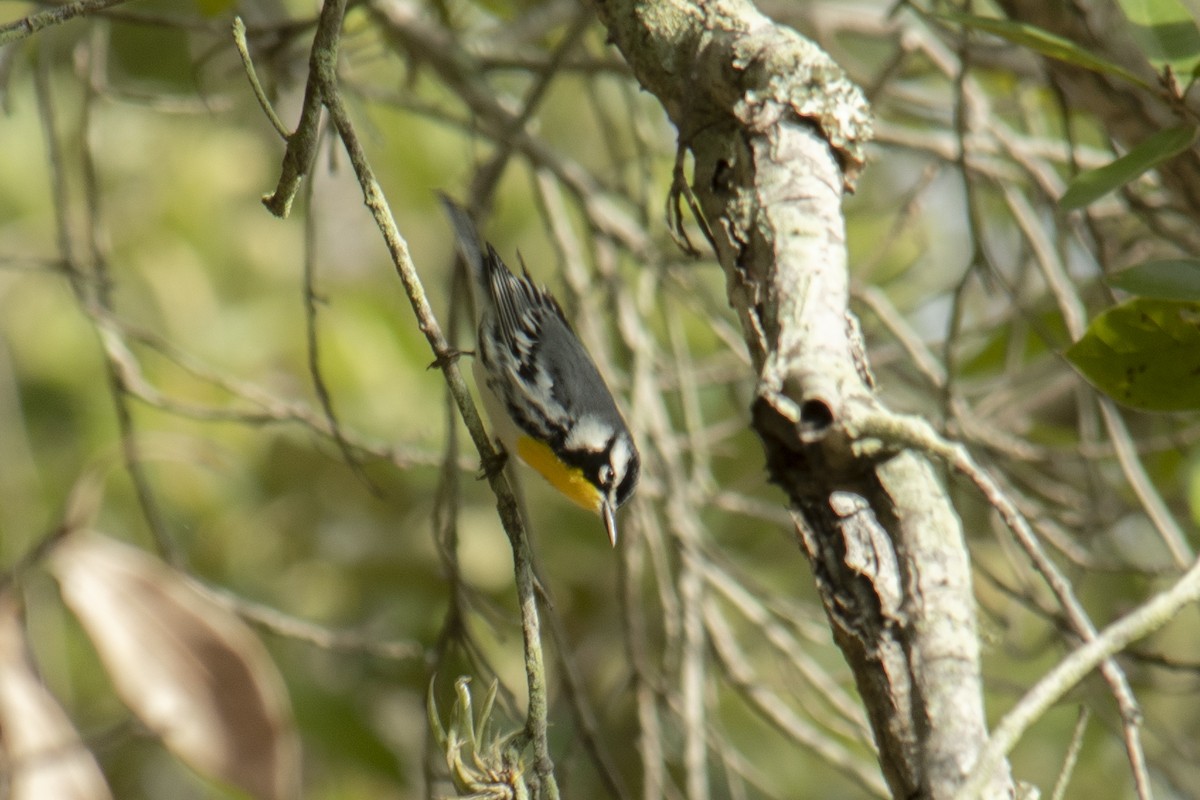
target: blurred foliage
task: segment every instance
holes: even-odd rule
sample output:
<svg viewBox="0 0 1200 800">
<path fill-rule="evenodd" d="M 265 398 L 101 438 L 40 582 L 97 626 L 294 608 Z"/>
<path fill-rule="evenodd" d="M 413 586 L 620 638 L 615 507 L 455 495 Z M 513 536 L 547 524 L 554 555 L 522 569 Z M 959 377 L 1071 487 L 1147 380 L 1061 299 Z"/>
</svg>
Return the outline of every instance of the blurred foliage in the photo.
<svg viewBox="0 0 1200 800">
<path fill-rule="evenodd" d="M 1200 303 L 1137 298 L 1108 309 L 1093 320 L 1086 334 L 1066 351 L 1065 356 L 1101 390 L 1125 405 L 1151 411 L 1186 411 L 1200 409 L 1200 361 L 1196 360 L 1200 349 Z"/>
<path fill-rule="evenodd" d="M 254 101 L 228 31 L 233 10 L 245 17 L 259 76 L 285 122 L 298 116 L 315 6 L 295 0 L 178 3 L 137 2 L 40 32 L 0 53 L 0 558 L 15 565 L 55 526 L 76 478 L 99 464 L 107 477 L 96 527 L 146 549 L 162 551 L 203 581 L 338 635 L 330 642 L 268 626 L 262 634 L 287 682 L 304 745 L 306 798 L 387 800 L 450 791 L 430 744 L 425 692 L 450 709 L 458 675 L 500 686 L 493 717 L 504 731 L 519 725 L 526 690 L 509 552 L 474 454 L 448 407 L 443 385 L 339 145 L 326 135 L 303 199 L 285 222 L 272 217 L 259 202 L 276 182 L 283 145 Z M 965 184 L 954 139 L 955 79 L 938 63 L 953 32 L 911 21 L 926 47 L 904 50 L 882 18 L 883 0 L 854 25 L 834 3 L 763 4 L 822 43 L 872 94 L 882 133 L 847 215 L 856 301 L 887 402 L 938 421 L 977 451 L 1021 501 L 1100 625 L 1165 585 L 1175 567 L 1098 424 L 1095 397 L 1060 355 L 1073 341 L 1067 317 L 1042 271 L 1019 200 L 1048 228 L 1081 307 L 1094 316 L 1112 304 L 1104 270 L 1182 254 L 1147 210 L 1099 205 L 1089 233 L 1066 225 L 1040 178 L 1062 189 L 1073 168 L 1111 162 L 1103 124 L 1080 114 L 1070 120 L 1076 148 L 1068 158 L 1061 145 L 1066 117 L 1040 75 L 982 62 L 973 74 L 995 134 L 1012 135 L 1011 150 L 980 148 Z M 857 696 L 828 630 L 779 493 L 766 485 L 760 445 L 746 427 L 753 382 L 715 263 L 685 259 L 670 240 L 662 215 L 676 138 L 653 99 L 637 90 L 594 22 L 567 51 L 527 127 L 535 146 L 517 153 L 497 183 L 485 233 L 507 259 L 520 251 L 536 279 L 549 283 L 608 372 L 648 450 L 678 449 L 699 495 L 709 595 L 765 686 L 868 771 L 875 770 L 869 735 L 839 700 Z M 355 4 L 346 20 L 341 76 L 359 132 L 442 322 L 465 350 L 474 344 L 453 272 L 452 240 L 433 191 L 463 196 L 476 170 L 497 153 L 485 100 L 512 111 L 553 61 L 577 10 L 574 2 L 399 3 L 445 37 L 442 52 L 397 46 L 368 4 Z M 550 648 L 555 759 L 570 796 L 608 796 L 571 703 L 587 706 L 618 775 L 640 797 L 647 706 L 658 711 L 668 782 L 680 779 L 678 551 L 660 477 L 648 469 L 638 499 L 622 513 L 623 551 L 611 551 L 598 520 L 564 502 L 531 474 L 520 476 L 537 553 L 563 640 Z M 168 756 L 118 704 L 83 634 L 36 565 L 20 577 L 38 669 L 93 747 L 118 798 L 223 797 Z M 997 718 L 1066 647 L 1047 596 L 973 491 L 950 480 L 976 565 L 991 718 Z M 862 780 L 769 723 L 707 653 L 713 796 L 873 796 Z M 1144 707 L 1146 749 L 1165 797 L 1200 794 L 1195 611 L 1181 616 L 1124 662 Z M 1093 709 L 1071 795 L 1132 796 L 1117 716 L 1103 684 L 1090 682 L 1038 724 L 1013 756 L 1018 776 L 1052 787 L 1082 703 Z M 1197 419 L 1130 414 L 1126 419 L 1151 480 L 1194 541 L 1200 498 Z M 303 283 L 311 259 L 319 371 L 361 470 L 350 467 L 327 430 L 311 372 Z M 469 54 L 493 95 L 466 106 L 448 60 Z M 545 215 L 561 213 L 584 256 L 574 278 Z M 662 429 L 629 396 L 649 374 L 666 415 Z M 119 408 L 128 411 L 143 478 L 126 468 Z M 114 351 L 136 368 L 116 393 Z M 641 364 L 631 341 L 645 334 L 653 360 Z M 27 4 L 0 3 L 4 21 L 28 12 Z M 570 657 L 579 685 L 566 683 L 558 655 Z M 766 635 L 772 627 L 799 652 L 785 653 Z"/>
</svg>

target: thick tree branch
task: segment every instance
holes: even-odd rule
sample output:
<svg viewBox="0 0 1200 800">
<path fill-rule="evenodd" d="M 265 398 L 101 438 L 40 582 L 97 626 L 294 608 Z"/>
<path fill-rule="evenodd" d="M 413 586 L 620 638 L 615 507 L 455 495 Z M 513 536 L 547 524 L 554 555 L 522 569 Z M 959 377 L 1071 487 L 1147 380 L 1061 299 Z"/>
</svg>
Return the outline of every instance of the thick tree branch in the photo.
<svg viewBox="0 0 1200 800">
<path fill-rule="evenodd" d="M 854 455 L 850 421 L 864 408 L 880 414 L 855 321 L 849 314 L 842 195 L 861 169 L 861 146 L 870 135 L 869 112 L 860 92 L 820 49 L 793 31 L 773 24 L 748 3 L 610 2 L 598 4 L 599 13 L 643 86 L 660 99 L 694 158 L 693 192 L 712 235 L 759 379 L 753 423 L 764 442 L 771 477 L 790 493 L 802 544 L 809 556 L 837 640 L 854 671 L 873 726 L 884 774 L 895 797 L 951 797 L 964 781 L 986 739 L 977 638 L 967 556 L 958 519 L 927 460 L 911 451 L 875 462 Z M 988 794 L 999 797 L 1012 789 L 1006 765 L 988 775 Z"/>
</svg>

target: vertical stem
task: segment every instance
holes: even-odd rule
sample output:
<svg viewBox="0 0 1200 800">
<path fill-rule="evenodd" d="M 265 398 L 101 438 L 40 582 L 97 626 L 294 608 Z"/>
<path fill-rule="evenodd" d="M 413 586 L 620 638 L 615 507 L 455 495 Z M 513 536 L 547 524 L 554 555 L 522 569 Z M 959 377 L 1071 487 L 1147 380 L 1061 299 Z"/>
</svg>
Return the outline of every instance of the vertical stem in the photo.
<svg viewBox="0 0 1200 800">
<path fill-rule="evenodd" d="M 549 800 L 558 800 L 559 792 L 553 771 L 553 764 L 549 751 L 547 724 L 548 705 L 544 658 L 541 644 L 540 623 L 536 599 L 536 582 L 528 537 L 523 525 L 508 530 L 513 550 L 516 586 L 520 604 L 528 694 L 528 706 L 525 732 L 532 742 L 534 753 L 534 769 L 539 781 L 540 796 Z"/>
<path fill-rule="evenodd" d="M 364 194 L 364 201 L 379 227 L 417 318 L 420 330 L 424 333 L 435 355 L 470 434 L 484 462 L 494 461 L 496 454 L 463 378 L 431 307 L 410 255 L 407 243 L 399 233 L 389 206 L 367 160 L 337 88 L 334 55 L 321 61 L 314 55 L 312 64 L 324 63 L 330 70 L 321 84 L 322 100 L 343 142 Z M 542 797 L 557 800 L 559 796 L 547 739 L 547 721 L 548 705 L 545 672 L 536 599 L 536 584 L 528 538 L 514 495 L 502 470 L 498 470 L 488 478 L 496 495 L 499 513 L 513 550 L 515 576 L 521 615 L 529 698 L 526 727 L 535 755 L 535 771 Z"/>
</svg>

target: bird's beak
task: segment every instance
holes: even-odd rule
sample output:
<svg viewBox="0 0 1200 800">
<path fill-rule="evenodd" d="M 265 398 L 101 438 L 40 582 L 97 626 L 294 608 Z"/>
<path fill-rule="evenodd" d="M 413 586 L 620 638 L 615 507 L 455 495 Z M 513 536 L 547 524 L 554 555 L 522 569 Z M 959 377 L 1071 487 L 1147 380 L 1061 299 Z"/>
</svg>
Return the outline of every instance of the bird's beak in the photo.
<svg viewBox="0 0 1200 800">
<path fill-rule="evenodd" d="M 615 548 L 618 534 L 615 519 L 615 511 L 611 502 L 607 498 L 601 501 L 600 511 L 608 536 L 613 547 Z"/>
</svg>

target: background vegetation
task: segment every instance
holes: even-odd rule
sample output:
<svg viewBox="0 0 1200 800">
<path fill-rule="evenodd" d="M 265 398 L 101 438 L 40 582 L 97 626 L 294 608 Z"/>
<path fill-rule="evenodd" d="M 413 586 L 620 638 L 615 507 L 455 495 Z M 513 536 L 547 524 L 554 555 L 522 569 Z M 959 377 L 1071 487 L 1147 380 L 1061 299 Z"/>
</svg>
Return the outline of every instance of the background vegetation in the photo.
<svg viewBox="0 0 1200 800">
<path fill-rule="evenodd" d="M 305 797 L 349 799 L 445 795 L 445 760 L 430 738 L 426 699 L 430 684 L 445 719 L 458 675 L 470 675 L 477 701 L 498 680 L 497 728 L 520 727 L 526 683 L 510 550 L 479 469 L 338 139 L 326 128 L 291 216 L 280 221 L 260 201 L 275 188 L 284 146 L 255 99 L 229 29 L 234 10 L 244 17 L 256 70 L 287 127 L 298 118 L 317 8 L 306 2 L 137 2 L 101 10 L 0 48 L 0 558 L 14 570 L 5 590 L 20 594 L 36 668 L 99 759 L 115 797 L 223 797 L 131 717 L 36 549 L 61 525 L 72 491 L 92 472 L 103 478 L 88 526 L 156 554 L 220 592 L 257 626 L 284 678 L 303 746 Z M 826 626 L 781 493 L 766 484 L 761 447 L 747 427 L 754 380 L 712 256 L 690 257 L 674 242 L 663 212 L 675 162 L 675 133 L 652 96 L 641 93 L 589 10 L 572 2 L 371 2 L 350 3 L 338 68 L 349 111 L 445 332 L 466 350 L 474 341 L 437 189 L 488 209 L 486 237 L 555 291 L 622 399 L 647 460 L 641 489 L 620 518 L 622 543 L 610 550 L 600 522 L 525 473 L 519 481 L 544 589 L 552 752 L 567 796 L 886 796 L 855 690 Z M 1020 506 L 1100 627 L 1171 583 L 1191 562 L 1200 505 L 1200 422 L 1193 411 L 1166 415 L 1116 409 L 1062 358 L 1087 321 L 1126 297 L 1104 280 L 1127 266 L 1197 253 L 1196 208 L 1161 170 L 1073 213 L 1057 205 L 1070 177 L 1136 146 L 1029 49 L 928 11 L 962 11 L 940 3 L 762 3 L 764 11 L 819 41 L 868 93 L 877 116 L 877 140 L 846 213 L 855 300 L 882 395 L 894 406 L 922 415 L 971 448 Z M 1055 604 L 974 488 L 947 474 L 968 537 L 980 610 L 989 716 L 998 717 L 1074 644 Z M 1146 771 L 1159 797 L 1200 796 L 1197 610 L 1192 606 L 1121 658 L 1142 708 Z M 1038 722 L 1013 753 L 1014 773 L 1049 793 L 1077 747 L 1071 796 L 1135 797 L 1122 723 L 1106 685 L 1092 677 Z M 689 726 L 701 725 L 709 749 L 698 756 L 683 745 Z M 35 12 L 35 4 L 0 2 L 3 22 Z M 705 699 L 700 719 L 680 699 L 691 690 Z"/>
</svg>

